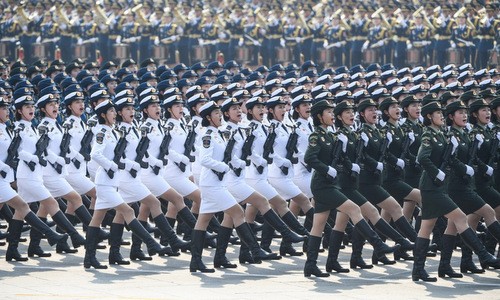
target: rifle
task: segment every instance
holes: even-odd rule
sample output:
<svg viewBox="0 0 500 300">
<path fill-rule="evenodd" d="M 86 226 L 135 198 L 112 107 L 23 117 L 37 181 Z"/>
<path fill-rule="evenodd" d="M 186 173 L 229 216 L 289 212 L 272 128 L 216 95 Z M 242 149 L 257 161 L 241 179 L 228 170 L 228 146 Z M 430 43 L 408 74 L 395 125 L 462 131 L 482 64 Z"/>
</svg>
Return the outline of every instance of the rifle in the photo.
<svg viewBox="0 0 500 300">
<path fill-rule="evenodd" d="M 184 144 L 184 155 L 189 158 L 190 162 L 194 162 L 195 161 L 195 157 L 191 155 L 191 152 L 196 150 L 195 149 L 194 145 L 196 138 L 197 134 L 195 130 L 199 122 L 200 121 L 194 120 L 192 124 L 193 125 L 189 127 L 189 132 Z M 185 172 L 186 166 L 186 165 L 182 162 L 178 164 L 178 166 L 182 172 Z"/>
<path fill-rule="evenodd" d="M 276 125 L 274 123 L 270 125 L 269 132 L 263 146 L 263 157 L 267 162 L 268 164 L 272 164 L 273 160 L 270 156 L 270 154 L 274 152 L 273 146 L 275 141 L 276 136 L 275 129 Z M 262 166 L 258 166 L 257 169 L 258 173 L 261 174 L 263 173 L 264 167 Z"/>
<path fill-rule="evenodd" d="M 228 144 L 226 146 L 222 162 L 226 164 L 234 171 L 230 163 L 235 143 L 236 142 L 234 138 L 234 132 L 230 133 L 227 130 L 223 133 L 227 140 L 228 140 Z M 220 181 L 222 181 L 225 174 L 225 173 L 212 170 L 218 177 Z"/>
<path fill-rule="evenodd" d="M 173 124 L 169 123 L 167 126 L 162 142 L 160 145 L 160 151 L 158 157 L 158 159 L 162 161 L 164 166 L 167 164 L 167 160 L 165 157 L 169 152 L 169 146 L 171 139 L 170 131 L 173 127 Z M 160 167 L 156 166 L 153 167 L 153 172 L 157 175 L 158 175 L 160 171 Z M 148 145 L 149 143 L 149 138 L 148 140 Z"/>
<path fill-rule="evenodd" d="M 383 162 L 385 158 L 389 144 L 387 137 L 385 137 L 381 146 L 380 151 L 380 155 L 378 160 L 379 162 Z M 375 169 L 375 173 L 378 174 L 381 172 L 377 169 L 376 171 Z"/>
<path fill-rule="evenodd" d="M 469 150 L 469 159 L 467 163 L 467 165 L 471 166 L 473 168 L 474 172 L 477 172 L 477 153 L 479 144 L 479 140 L 475 138 L 470 149 Z M 471 178 L 467 175 L 462 176 L 465 180 L 469 180 Z"/>
<path fill-rule="evenodd" d="M 92 127 L 96 126 L 96 121 L 88 119 L 87 124 L 88 122 L 88 128 L 85 133 L 81 141 L 81 147 L 79 153 L 83 156 L 85 161 L 90 161 L 91 143 L 94 135 L 92 131 Z M 73 160 L 74 165 L 78 170 L 80 167 L 80 162 L 77 160 Z"/>
<path fill-rule="evenodd" d="M 113 162 L 117 164 L 119 170 L 121 170 L 125 169 L 125 165 L 121 160 L 121 159 L 124 155 L 125 150 L 127 145 L 127 141 L 126 138 L 127 132 L 126 130 L 123 126 L 120 130 L 122 134 L 115 147 L 114 152 Z M 110 179 L 113 179 L 114 175 L 115 172 L 110 169 L 107 172 L 107 173 Z"/>
<path fill-rule="evenodd" d="M 252 123 L 247 133 L 247 137 L 242 148 L 242 152 L 241 159 L 245 161 L 247 166 L 251 165 L 250 164 L 250 160 L 247 158 L 251 155 L 251 150 L 255 137 L 253 134 L 253 130 L 258 126 L 254 123 Z"/>
<path fill-rule="evenodd" d="M 293 164 L 297 164 L 298 162 L 298 158 L 294 157 L 294 153 L 298 153 L 297 145 L 298 141 L 298 135 L 296 131 L 296 126 L 293 126 L 292 132 L 290 135 L 285 148 L 286 148 L 287 153 L 286 154 L 286 159 L 287 159 Z M 282 167 L 284 166 L 280 167 L 280 168 L 284 175 L 288 175 L 288 167 Z"/>
<path fill-rule="evenodd" d="M 446 169 L 448 168 L 449 162 L 450 159 L 452 155 L 453 146 L 450 141 L 446 146 L 445 150 L 442 157 L 441 164 L 439 168 L 439 170 L 445 173 L 446 173 Z M 444 184 L 444 182 L 439 180 L 436 177 L 434 180 L 434 184 L 438 186 L 440 186 Z"/>
<path fill-rule="evenodd" d="M 148 132 L 148 128 L 147 127 L 143 127 L 142 129 L 141 127 L 141 140 L 140 140 L 136 149 L 136 155 L 135 162 L 139 163 L 140 167 L 144 169 L 149 168 L 149 164 L 142 159 L 146 156 L 147 156 L 147 151 L 149 147 L 149 139 L 147 136 Z M 137 175 L 137 171 L 133 168 L 130 172 L 133 178 L 136 178 Z"/>
<path fill-rule="evenodd" d="M 331 163 L 330 166 L 336 169 L 337 169 L 338 162 L 340 158 L 342 150 L 342 141 L 341 141 L 337 139 L 337 140 L 332 151 L 332 154 L 333 158 Z M 329 176 L 331 175 L 326 175 Z"/>
<path fill-rule="evenodd" d="M 355 163 L 359 165 L 361 170 L 361 162 L 363 155 L 364 146 L 364 142 L 362 139 L 358 139 L 356 146 L 356 156 Z M 359 174 L 357 172 L 351 171 L 351 178 L 355 181 L 357 178 Z"/>
<path fill-rule="evenodd" d="M 19 127 L 14 130 L 14 136 L 11 142 L 7 151 L 7 157 L 5 163 L 15 170 L 17 169 L 18 162 L 17 155 L 18 149 L 20 145 L 21 141 L 21 138 L 19 134 L 20 131 L 24 130 L 25 127 L 24 124 L 19 124 Z M 1 171 L 0 174 L 4 178 L 6 178 L 7 174 L 5 171 Z"/>
<path fill-rule="evenodd" d="M 50 141 L 50 139 L 47 133 L 48 129 L 48 128 L 42 125 L 40 125 L 38 129 L 39 133 L 41 133 L 41 135 L 39 139 L 36 144 L 36 149 L 34 155 L 38 156 L 39 164 L 44 167 L 47 166 L 47 161 L 41 156 L 45 153 Z M 36 163 L 31 161 L 27 162 L 25 161 L 26 165 L 27 164 L 31 171 L 35 171 Z"/>
<path fill-rule="evenodd" d="M 491 144 L 490 149 L 489 159 L 488 160 L 487 165 L 495 169 L 497 168 L 497 164 L 496 159 L 497 161 L 497 155 L 499 144 L 500 141 L 495 137 L 494 138 Z"/>
<path fill-rule="evenodd" d="M 69 123 L 65 123 L 63 124 L 64 132 L 60 146 L 60 156 L 64 158 L 67 165 L 70 161 L 70 159 L 66 156 L 69 152 L 70 143 L 71 139 L 71 135 L 69 134 L 69 130 L 72 128 L 74 121 L 72 118 Z M 58 163 L 51 164 L 60 175 L 62 172 L 62 168 L 63 166 Z"/>
</svg>

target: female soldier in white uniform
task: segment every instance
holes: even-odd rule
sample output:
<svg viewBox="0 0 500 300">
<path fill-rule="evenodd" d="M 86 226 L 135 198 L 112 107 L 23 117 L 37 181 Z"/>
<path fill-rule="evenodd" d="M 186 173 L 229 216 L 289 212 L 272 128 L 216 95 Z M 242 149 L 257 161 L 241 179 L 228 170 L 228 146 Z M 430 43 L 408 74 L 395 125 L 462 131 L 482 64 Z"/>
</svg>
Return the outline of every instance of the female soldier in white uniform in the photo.
<svg viewBox="0 0 500 300">
<path fill-rule="evenodd" d="M 96 136 L 96 141 L 92 148 L 91 156 L 99 165 L 96 175 L 96 188 L 97 196 L 94 214 L 92 220 L 87 229 L 86 251 L 84 261 L 84 268 L 88 268 L 93 267 L 97 269 L 104 269 L 108 267 L 100 264 L 96 258 L 96 248 L 98 241 L 99 227 L 108 209 L 115 208 L 116 212 L 115 220 L 121 217 L 127 224 L 131 231 L 146 243 L 150 255 L 159 254 L 165 254 L 166 249 L 156 242 L 135 217 L 133 209 L 126 204 L 118 191 L 121 176 L 124 175 L 120 171 L 120 167 L 115 161 L 115 149 L 119 141 L 118 135 L 112 128 L 116 121 L 116 112 L 113 104 L 110 100 L 105 100 L 96 106 L 95 110 L 100 124 L 102 125 L 100 131 Z M 123 158 L 123 154 L 118 163 L 127 171 L 138 170 L 137 164 Z"/>
<path fill-rule="evenodd" d="M 8 205 L 15 209 L 13 217 L 9 224 L 8 235 L 7 239 L 9 243 L 6 253 L 6 261 L 25 261 L 28 259 L 20 255 L 17 247 L 19 242 L 24 218 L 32 227 L 31 231 L 37 231 L 47 236 L 50 246 L 58 242 L 58 241 L 67 239 L 67 234 L 60 235 L 53 231 L 31 211 L 29 207 L 10 185 L 14 180 L 14 170 L 6 160 L 7 158 L 14 159 L 14 157 L 9 157 L 8 151 L 2 151 L 0 154 L 0 206 Z M 11 132 L 6 123 L 9 119 L 9 103 L 0 97 L 0 149 L 9 149 L 15 133 Z"/>
<path fill-rule="evenodd" d="M 223 154 L 227 143 L 217 129 L 222 124 L 222 114 L 218 105 L 214 101 L 209 101 L 200 108 L 200 114 L 202 118 L 202 125 L 207 128 L 202 138 L 202 146 L 200 150 L 199 157 L 202 168 L 200 176 L 202 199 L 200 210 L 200 214 L 192 234 L 192 241 L 190 271 L 194 272 L 198 271 L 212 273 L 215 269 L 208 269 L 201 260 L 206 231 L 208 224 L 212 218 L 214 213 L 221 211 L 225 212 L 223 226 L 231 229 L 234 225 L 240 238 L 251 250 L 253 260 L 257 262 L 268 258 L 269 254 L 260 248 L 250 226 L 245 221 L 243 210 L 236 200 L 229 192 L 224 181 L 225 174 L 229 172 L 230 168 L 226 163 L 222 162 L 223 158 Z M 221 251 L 225 252 L 225 248 Z"/>
</svg>

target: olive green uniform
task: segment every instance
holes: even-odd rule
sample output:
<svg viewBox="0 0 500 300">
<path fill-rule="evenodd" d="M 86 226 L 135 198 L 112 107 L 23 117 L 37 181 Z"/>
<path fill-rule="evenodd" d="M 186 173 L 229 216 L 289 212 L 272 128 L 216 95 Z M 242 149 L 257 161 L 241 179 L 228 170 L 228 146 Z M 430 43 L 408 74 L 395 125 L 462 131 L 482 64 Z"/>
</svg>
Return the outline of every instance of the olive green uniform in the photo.
<svg viewBox="0 0 500 300">
<path fill-rule="evenodd" d="M 422 173 L 422 169 L 420 165 L 416 162 L 416 157 L 421 144 L 421 140 L 424 126 L 418 121 L 414 121 L 407 119 L 401 126 L 403 130 L 406 134 L 413 132 L 415 140 L 409 147 L 406 163 L 405 167 L 404 180 L 407 184 L 414 188 L 418 188 L 420 178 Z"/>
<path fill-rule="evenodd" d="M 452 127 L 450 129 L 450 137 L 453 136 L 458 140 L 458 146 L 456 155 L 453 160 L 448 189 L 449 194 L 452 199 L 465 214 L 472 214 L 486 204 L 482 198 L 476 193 L 474 178 L 466 174 L 466 165 L 469 161 L 471 148 L 473 146 L 468 133 L 464 130 Z"/>
<path fill-rule="evenodd" d="M 448 195 L 446 187 L 448 179 L 448 174 L 443 183 L 438 184 L 437 176 L 442 162 L 444 153 L 448 144 L 448 140 L 442 132 L 430 127 L 426 127 L 423 132 L 421 144 L 418 152 L 417 159 L 423 169 L 422 175 L 420 179 L 419 188 L 421 192 L 422 200 L 422 219 L 433 219 L 447 214 L 456 209 L 457 205 L 451 199 Z M 446 173 L 450 173 L 446 170 L 440 170 Z"/>
<path fill-rule="evenodd" d="M 405 158 L 402 158 L 403 146 L 404 141 L 407 137 L 402 128 L 389 122 L 385 126 L 386 135 L 388 133 L 392 134 L 392 141 L 387 150 L 386 161 L 385 175 L 383 179 L 383 187 L 402 205 L 405 197 L 409 195 L 413 188 L 404 181 L 404 171 L 405 170 L 396 165 L 398 158 L 405 160 Z"/>
<path fill-rule="evenodd" d="M 368 137 L 369 140 L 367 145 L 363 149 L 362 159 L 360 164 L 361 170 L 359 178 L 359 190 L 363 196 L 367 198 L 370 203 L 376 205 L 390 197 L 390 195 L 382 186 L 382 173 L 377 168 L 381 155 L 381 148 L 385 137 L 377 127 L 369 125 L 365 123 L 362 126 L 359 133 L 365 133 Z"/>
<path fill-rule="evenodd" d="M 333 161 L 333 150 L 336 143 L 342 143 L 337 140 L 332 132 L 328 132 L 323 128 L 318 125 L 315 130 L 309 137 L 309 144 L 304 159 L 305 163 L 314 169 L 311 182 L 311 190 L 314 196 L 315 202 L 315 212 L 319 213 L 335 209 L 344 203 L 348 198 L 340 192 L 340 188 L 337 177 L 333 178 L 327 173 Z"/>
</svg>

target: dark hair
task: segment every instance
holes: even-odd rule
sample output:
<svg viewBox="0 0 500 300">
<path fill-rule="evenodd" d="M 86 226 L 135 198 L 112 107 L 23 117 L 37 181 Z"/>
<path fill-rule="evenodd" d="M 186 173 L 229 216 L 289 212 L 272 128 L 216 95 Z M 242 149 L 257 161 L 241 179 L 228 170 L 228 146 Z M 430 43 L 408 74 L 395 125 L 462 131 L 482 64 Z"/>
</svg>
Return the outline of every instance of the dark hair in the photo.
<svg viewBox="0 0 500 300">
<path fill-rule="evenodd" d="M 409 115 L 407 111 L 405 109 L 409 107 L 409 106 L 405 107 L 401 110 L 401 113 L 402 117 L 407 118 L 408 118 L 408 114 Z"/>
<path fill-rule="evenodd" d="M 251 109 L 247 109 L 247 113 L 246 116 L 247 114 L 247 119 L 250 121 L 254 119 L 253 116 L 253 115 L 254 114 L 250 113 Z"/>
<path fill-rule="evenodd" d="M 431 119 L 427 117 L 427 115 L 426 115 L 424 116 L 423 117 L 423 125 L 426 126 L 430 126 L 431 124 Z"/>
<path fill-rule="evenodd" d="M 344 124 L 342 120 L 338 118 L 341 115 L 335 115 L 335 117 L 334 124 L 336 128 L 340 128 L 344 126 Z"/>
<path fill-rule="evenodd" d="M 317 116 L 323 113 L 323 112 L 322 110 L 320 114 L 316 114 L 312 116 L 313 121 L 313 125 L 316 127 L 321 126 L 322 124 L 320 118 Z"/>
<path fill-rule="evenodd" d="M 470 124 L 476 125 L 478 121 L 477 117 L 475 115 L 474 117 L 474 112 L 471 112 L 469 115 L 468 120 Z M 490 115 L 493 116 L 493 114 Z"/>
<path fill-rule="evenodd" d="M 189 112 L 191 117 L 195 116 L 197 115 L 194 109 L 194 108 L 196 105 L 192 106 L 189 106 Z"/>
<path fill-rule="evenodd" d="M 382 119 L 385 123 L 386 122 L 389 120 L 389 114 L 385 112 L 387 110 L 383 110 L 385 111 L 382 111 Z M 388 110 L 387 111 L 388 113 Z"/>
<path fill-rule="evenodd" d="M 203 127 L 207 127 L 210 126 L 210 122 L 207 117 L 210 115 L 211 114 L 204 116 L 202 119 L 202 123 L 201 123 Z"/>
<path fill-rule="evenodd" d="M 230 120 L 229 116 L 226 116 L 226 113 L 230 114 L 229 113 L 229 111 L 224 111 L 223 114 L 223 118 L 226 122 Z"/>
<path fill-rule="evenodd" d="M 15 117 L 16 121 L 20 121 L 22 118 L 21 113 L 20 115 L 19 110 L 23 109 L 21 108 L 17 108 L 15 111 Z"/>
<path fill-rule="evenodd" d="M 172 117 L 172 115 L 168 110 L 168 108 L 165 108 L 164 111 L 164 116 L 167 120 L 168 119 Z"/>
<path fill-rule="evenodd" d="M 292 114 L 292 118 L 293 120 L 297 120 L 300 116 L 298 112 L 295 110 L 299 107 L 295 107 L 297 108 L 294 108 Z"/>
<path fill-rule="evenodd" d="M 491 115 L 491 119 L 492 123 L 494 123 L 498 122 L 498 119 L 495 113 L 492 112 Z"/>
<path fill-rule="evenodd" d="M 69 116 L 73 115 L 72 114 L 72 112 L 70 108 L 70 104 L 67 104 L 64 110 L 66 115 Z"/>
<path fill-rule="evenodd" d="M 270 121 L 274 119 L 275 119 L 274 115 L 275 114 L 271 112 L 270 109 L 273 109 L 274 112 L 275 106 L 272 107 L 268 108 L 267 113 L 267 119 Z"/>
<path fill-rule="evenodd" d="M 450 118 L 449 117 L 450 115 L 454 115 L 456 111 L 450 114 L 447 114 L 445 118 L 446 118 L 446 125 L 448 126 L 452 126 L 453 124 L 453 120 Z"/>
<path fill-rule="evenodd" d="M 106 122 L 106 120 L 100 115 L 97 116 L 98 122 L 100 124 L 105 124 Z"/>
<path fill-rule="evenodd" d="M 366 121 L 364 117 L 364 116 L 361 115 L 362 112 L 364 115 L 364 111 L 358 113 L 360 123 L 366 123 Z"/>
</svg>

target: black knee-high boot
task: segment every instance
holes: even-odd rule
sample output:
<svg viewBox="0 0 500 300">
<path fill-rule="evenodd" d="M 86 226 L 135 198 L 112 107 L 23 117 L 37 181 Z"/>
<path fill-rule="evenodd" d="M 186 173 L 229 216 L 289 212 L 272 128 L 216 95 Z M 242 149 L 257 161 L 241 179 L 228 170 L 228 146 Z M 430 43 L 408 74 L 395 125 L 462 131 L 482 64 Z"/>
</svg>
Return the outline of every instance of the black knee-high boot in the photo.
<svg viewBox="0 0 500 300">
<path fill-rule="evenodd" d="M 52 218 L 61 229 L 65 231 L 70 237 L 72 241 L 73 247 L 77 248 L 85 244 L 85 238 L 79 234 L 72 224 L 69 221 L 64 214 L 60 211 L 57 212 L 57 213 L 52 216 Z"/>
<path fill-rule="evenodd" d="M 297 234 L 291 230 L 287 226 L 271 208 L 270 210 L 263 214 L 263 217 L 268 224 L 282 235 L 283 241 L 289 242 L 292 243 L 297 243 L 303 241 L 304 241 L 305 237 Z"/>
<path fill-rule="evenodd" d="M 477 267 L 473 261 L 472 254 L 472 250 L 468 247 L 464 245 L 462 245 L 461 250 L 462 253 L 460 267 L 460 272 L 465 274 L 469 273 L 476 274 L 480 274 L 485 272 L 485 270 Z"/>
<path fill-rule="evenodd" d="M 377 234 L 363 218 L 355 225 L 355 229 L 359 231 L 362 235 L 373 247 L 377 257 L 381 258 L 385 255 L 383 254 L 392 253 L 401 247 L 397 243 L 395 246 L 391 247 L 385 244 L 380 238 Z"/>
<path fill-rule="evenodd" d="M 259 262 L 254 262 L 249 248 L 245 243 L 241 243 L 240 247 L 239 256 L 239 260 L 240 264 L 250 263 L 248 264 L 261 263 Z M 249 225 L 252 230 L 255 236 L 255 224 L 251 223 L 249 223 Z"/>
<path fill-rule="evenodd" d="M 412 272 L 412 281 L 418 281 L 420 280 L 428 282 L 436 282 L 437 278 L 429 276 L 425 269 L 425 265 L 427 250 L 430 240 L 428 239 L 417 237 L 415 245 L 414 254 L 414 264 Z"/>
<path fill-rule="evenodd" d="M 274 234 L 274 229 L 265 219 L 262 230 L 261 235 L 261 240 L 260 247 L 264 250 L 270 253 L 272 253 L 270 246 L 271 245 Z"/>
<path fill-rule="evenodd" d="M 191 255 L 190 268 L 190 272 L 195 272 L 199 271 L 203 273 L 212 273 L 216 271 L 211 268 L 207 268 L 204 264 L 202 260 L 202 255 L 205 238 L 205 231 L 199 230 L 193 230 L 191 237 Z"/>
<path fill-rule="evenodd" d="M 320 246 L 321 242 L 321 237 L 314 236 L 310 235 L 308 238 L 308 245 L 307 260 L 304 267 L 304 276 L 309 278 L 312 274 L 317 277 L 329 277 L 330 275 L 329 273 L 325 273 L 320 270 L 317 266 L 317 260 Z"/>
<path fill-rule="evenodd" d="M 8 246 L 6 253 L 6 261 L 26 261 L 29 259 L 26 257 L 22 257 L 18 251 L 18 246 L 21 233 L 24 222 L 21 220 L 12 219 L 9 223 L 8 236 L 7 238 Z"/>
<path fill-rule="evenodd" d="M 364 236 L 357 230 L 354 230 L 351 237 L 352 247 L 352 251 L 350 261 L 350 268 L 354 269 L 358 268 L 363 269 L 370 269 L 374 266 L 370 264 L 366 264 L 362 257 L 362 252 L 365 240 Z M 374 250 L 374 257 L 377 258 L 376 252 Z M 372 259 L 373 261 L 373 256 Z"/>
<path fill-rule="evenodd" d="M 329 273 L 333 271 L 340 273 L 348 273 L 350 269 L 344 268 L 340 265 L 338 261 L 338 257 L 340 249 L 344 234 L 344 232 L 337 231 L 332 229 L 331 234 L 329 240 L 328 251 L 328 255 L 326 265 L 326 271 Z"/>
<path fill-rule="evenodd" d="M 40 257 L 49 257 L 52 255 L 49 253 L 45 253 L 40 246 L 40 242 L 44 234 L 47 238 L 48 242 L 51 246 L 60 242 L 65 242 L 69 236 L 66 234 L 59 234 L 53 231 L 46 223 L 46 218 L 40 218 L 30 211 L 25 217 L 26 222 L 31 225 L 32 228 L 30 232 L 30 243 L 28 249 L 28 256 L 31 257 L 37 256 Z"/>
<path fill-rule="evenodd" d="M 120 252 L 121 241 L 123 236 L 124 224 L 112 223 L 110 227 L 110 231 L 109 242 L 110 247 L 108 259 L 111 266 L 115 264 L 120 265 L 129 265 L 131 262 L 124 259 Z"/>
<path fill-rule="evenodd" d="M 186 251 L 190 249 L 190 243 L 179 239 L 166 218 L 162 213 L 154 218 L 154 221 L 157 227 L 161 231 L 162 237 L 166 238 L 174 253 L 178 252 L 179 250 Z"/>
<path fill-rule="evenodd" d="M 409 241 L 405 238 L 382 218 L 375 224 L 375 228 L 384 235 L 392 240 L 401 246 L 400 249 L 404 251 L 413 250 L 415 245 Z M 404 230 L 408 231 L 408 225 L 412 229 L 411 227 L 404 217 L 398 218 L 399 223 Z M 414 238 L 416 239 L 416 234 L 414 231 L 413 233 L 407 232 L 409 234 L 414 234 Z M 406 221 L 406 225 L 402 225 L 403 223 L 402 221 Z"/>
<path fill-rule="evenodd" d="M 130 253 L 130 259 L 134 261 L 137 260 L 144 261 L 148 261 L 152 260 L 152 257 L 146 255 L 142 250 L 142 241 L 137 235 L 133 234 L 132 235 L 132 241 Z"/>
<path fill-rule="evenodd" d="M 462 274 L 455 272 L 451 266 L 451 259 L 454 247 L 455 247 L 456 235 L 443 234 L 441 238 L 441 254 L 440 261 L 438 269 L 438 276 L 442 278 L 447 276 L 451 278 L 462 278 L 463 276 Z"/>
<path fill-rule="evenodd" d="M 478 257 L 483 268 L 491 267 L 496 268 L 500 268 L 500 260 L 496 258 L 488 252 L 477 236 L 470 227 L 460 234 L 460 236 L 465 244 L 475 252 Z"/>
<path fill-rule="evenodd" d="M 260 247 L 254 234 L 251 228 L 248 223 L 245 222 L 235 228 L 238 235 L 240 239 L 250 250 L 252 257 L 254 263 L 258 263 L 263 260 L 278 260 L 282 258 L 279 256 L 274 253 L 269 253 L 264 250 Z"/>
<path fill-rule="evenodd" d="M 84 264 L 84 268 L 88 269 L 88 268 L 92 267 L 96 269 L 107 269 L 107 265 L 101 265 L 96 257 L 96 246 L 98 242 L 98 237 L 100 228 L 98 227 L 88 226 L 86 236 L 85 251 Z"/>
<path fill-rule="evenodd" d="M 214 268 L 236 268 L 237 265 L 230 263 L 226 256 L 226 252 L 230 237 L 233 229 L 228 227 L 220 226 L 218 230 L 217 246 L 214 258 Z"/>
<path fill-rule="evenodd" d="M 92 217 L 92 216 L 87 208 L 83 205 L 82 205 L 75 210 L 76 217 L 82 222 L 83 226 L 82 226 L 85 231 L 87 227 L 90 224 Z M 99 233 L 99 241 L 102 242 L 103 240 L 107 240 L 109 237 L 109 233 L 101 229 Z"/>
<path fill-rule="evenodd" d="M 150 234 L 140 223 L 136 218 L 129 223 L 128 222 L 128 226 L 134 234 L 136 234 L 146 245 L 148 249 L 148 254 L 151 255 L 159 254 L 160 255 L 167 255 L 170 250 L 171 249 L 164 248 L 157 242 L 154 239 Z"/>
</svg>

